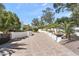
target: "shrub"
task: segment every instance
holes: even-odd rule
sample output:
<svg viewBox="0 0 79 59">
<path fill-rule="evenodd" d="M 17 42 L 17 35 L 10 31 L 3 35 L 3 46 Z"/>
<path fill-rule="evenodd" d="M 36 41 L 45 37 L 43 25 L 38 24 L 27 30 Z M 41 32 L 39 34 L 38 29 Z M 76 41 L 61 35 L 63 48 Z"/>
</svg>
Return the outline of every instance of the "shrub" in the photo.
<svg viewBox="0 0 79 59">
<path fill-rule="evenodd" d="M 5 43 L 9 41 L 10 39 L 10 34 L 0 34 L 0 45 Z"/>
<path fill-rule="evenodd" d="M 37 32 L 38 30 L 38 28 L 33 28 L 32 30 L 33 32 Z"/>
</svg>

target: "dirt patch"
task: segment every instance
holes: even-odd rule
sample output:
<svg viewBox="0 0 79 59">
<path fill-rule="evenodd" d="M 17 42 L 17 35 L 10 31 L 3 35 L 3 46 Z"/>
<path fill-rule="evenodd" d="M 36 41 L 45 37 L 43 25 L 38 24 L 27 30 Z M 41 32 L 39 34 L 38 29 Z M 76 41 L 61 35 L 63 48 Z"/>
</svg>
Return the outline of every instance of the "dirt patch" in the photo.
<svg viewBox="0 0 79 59">
<path fill-rule="evenodd" d="M 59 43 L 63 45 L 78 55 L 79 55 L 79 37 L 75 37 L 77 36 L 73 37 L 72 36 L 73 40 L 71 41 L 69 41 L 66 39 L 63 40 Z"/>
</svg>

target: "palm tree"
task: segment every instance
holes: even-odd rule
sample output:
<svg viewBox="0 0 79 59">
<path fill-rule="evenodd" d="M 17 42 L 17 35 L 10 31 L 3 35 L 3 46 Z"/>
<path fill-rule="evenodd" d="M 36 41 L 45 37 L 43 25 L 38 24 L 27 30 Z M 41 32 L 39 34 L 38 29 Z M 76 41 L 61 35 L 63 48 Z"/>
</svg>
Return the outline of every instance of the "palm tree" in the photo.
<svg viewBox="0 0 79 59">
<path fill-rule="evenodd" d="M 62 25 L 64 29 L 64 32 L 67 39 L 68 37 L 68 40 L 71 40 L 71 37 L 70 37 L 73 32 L 74 32 L 72 28 L 74 26 L 74 22 L 69 22 L 69 24 L 66 20 Z"/>
<path fill-rule="evenodd" d="M 60 26 L 60 24 L 56 23 L 51 23 L 53 24 L 48 24 L 46 27 L 46 28 L 51 30 L 51 28 L 53 28 L 53 32 L 55 35 L 55 30 L 54 30 L 55 28 L 57 33 L 57 28 L 61 27 Z"/>
</svg>

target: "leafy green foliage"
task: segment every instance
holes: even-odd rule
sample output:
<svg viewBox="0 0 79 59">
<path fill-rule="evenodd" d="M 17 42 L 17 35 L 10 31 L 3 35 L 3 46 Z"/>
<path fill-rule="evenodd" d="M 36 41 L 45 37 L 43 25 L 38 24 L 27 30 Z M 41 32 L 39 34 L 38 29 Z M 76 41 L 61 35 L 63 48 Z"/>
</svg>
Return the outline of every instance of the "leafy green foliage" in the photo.
<svg viewBox="0 0 79 59">
<path fill-rule="evenodd" d="M 17 31 L 20 30 L 21 27 L 21 23 L 17 15 L 14 13 L 11 12 L 11 11 L 6 11 L 6 9 L 4 8 L 4 5 L 2 5 L 0 4 L 0 6 L 2 6 L 2 7 L 0 7 L 1 11 L 0 11 L 0 31 L 6 32 L 10 30 L 15 30 Z M 3 7 L 3 8 L 2 8 Z M 2 12 L 1 12 L 2 11 Z"/>
<path fill-rule="evenodd" d="M 33 28 L 32 30 L 33 32 L 37 32 L 38 30 L 38 28 Z"/>
<path fill-rule="evenodd" d="M 39 22 L 38 18 L 34 18 L 32 21 L 32 26 L 35 28 L 37 28 L 39 24 Z"/>
<path fill-rule="evenodd" d="M 51 8 L 46 8 L 46 10 L 43 10 L 43 15 L 41 16 L 42 22 L 43 20 L 46 24 L 50 24 L 53 23 L 54 16 L 54 12 L 53 14 Z"/>
<path fill-rule="evenodd" d="M 67 17 L 63 17 L 61 18 L 56 18 L 58 19 L 54 22 L 59 24 L 64 23 L 64 21 L 70 22 L 72 20 Z"/>
<path fill-rule="evenodd" d="M 0 13 L 1 13 L 5 10 L 5 6 L 1 3 L 0 4 Z"/>
<path fill-rule="evenodd" d="M 68 11 L 72 12 L 71 17 L 72 20 L 71 21 L 73 20 L 75 23 L 75 25 L 79 26 L 79 3 L 54 3 L 53 6 L 54 7 L 56 12 L 58 11 L 58 13 L 64 11 Z"/>
<path fill-rule="evenodd" d="M 54 24 L 48 24 L 46 27 L 49 29 L 53 28 L 57 28 L 61 25 L 57 23 L 52 23 Z"/>
<path fill-rule="evenodd" d="M 32 27 L 29 25 L 24 25 L 23 29 L 24 31 L 28 31 L 32 30 Z"/>
<path fill-rule="evenodd" d="M 74 34 L 74 31 L 72 27 L 74 26 L 74 22 L 68 22 L 66 21 L 62 24 L 64 28 L 64 32 L 66 35 L 66 39 L 67 37 L 70 41 L 70 36 L 73 32 Z"/>
</svg>

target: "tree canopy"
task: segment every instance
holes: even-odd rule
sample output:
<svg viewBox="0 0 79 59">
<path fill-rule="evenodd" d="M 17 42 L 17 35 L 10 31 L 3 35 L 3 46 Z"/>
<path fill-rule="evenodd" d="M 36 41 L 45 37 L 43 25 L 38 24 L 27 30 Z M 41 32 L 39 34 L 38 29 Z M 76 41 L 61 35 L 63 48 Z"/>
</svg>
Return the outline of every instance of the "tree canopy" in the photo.
<svg viewBox="0 0 79 59">
<path fill-rule="evenodd" d="M 4 31 L 15 30 L 13 29 L 18 30 L 20 30 L 21 24 L 21 23 L 17 15 L 14 13 L 10 11 L 8 11 L 6 10 L 4 5 L 2 4 L 0 4 L 0 11 L 1 9 L 0 14 L 0 31 Z M 1 11 L 2 11 L 2 12 L 1 13 Z"/>
<path fill-rule="evenodd" d="M 46 24 L 50 24 L 53 23 L 54 15 L 54 13 L 53 13 L 51 8 L 47 7 L 49 8 L 47 8 L 41 12 L 43 12 L 43 15 L 41 16 L 42 22 L 43 20 Z"/>
<path fill-rule="evenodd" d="M 75 25 L 79 26 L 79 16 L 78 18 L 79 14 L 79 3 L 54 3 L 53 6 L 54 7 L 56 12 L 59 13 L 59 12 L 68 11 L 72 12 L 71 17 L 71 18 L 75 23 Z"/>
</svg>

